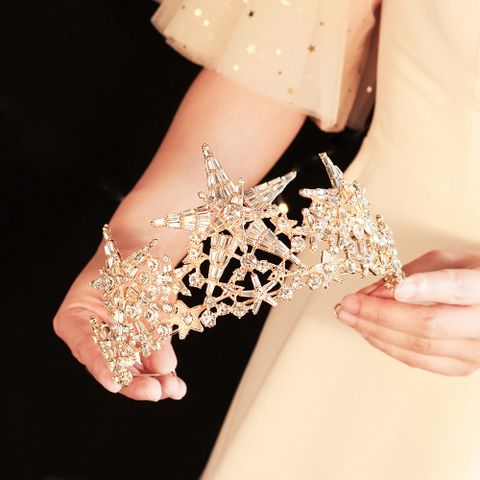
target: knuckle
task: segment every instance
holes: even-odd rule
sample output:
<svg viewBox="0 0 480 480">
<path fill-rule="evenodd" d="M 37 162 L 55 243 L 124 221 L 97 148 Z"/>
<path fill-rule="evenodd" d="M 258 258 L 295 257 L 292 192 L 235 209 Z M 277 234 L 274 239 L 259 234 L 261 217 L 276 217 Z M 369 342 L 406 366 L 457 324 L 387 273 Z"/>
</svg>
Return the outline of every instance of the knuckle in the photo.
<svg viewBox="0 0 480 480">
<path fill-rule="evenodd" d="M 434 249 L 428 252 L 427 251 L 426 257 L 433 260 L 442 260 L 447 258 L 448 256 L 448 252 L 444 250 L 440 249 Z"/>
<path fill-rule="evenodd" d="M 408 345 L 409 349 L 415 352 L 425 354 L 430 352 L 431 350 L 431 342 L 429 338 L 425 337 L 418 337 L 414 336 L 409 340 L 409 344 Z"/>
<path fill-rule="evenodd" d="M 433 311 L 432 307 L 426 307 L 421 315 L 421 325 L 419 329 L 419 333 L 421 337 L 426 338 L 434 338 L 438 336 L 440 331 L 440 326 L 437 314 Z"/>
</svg>

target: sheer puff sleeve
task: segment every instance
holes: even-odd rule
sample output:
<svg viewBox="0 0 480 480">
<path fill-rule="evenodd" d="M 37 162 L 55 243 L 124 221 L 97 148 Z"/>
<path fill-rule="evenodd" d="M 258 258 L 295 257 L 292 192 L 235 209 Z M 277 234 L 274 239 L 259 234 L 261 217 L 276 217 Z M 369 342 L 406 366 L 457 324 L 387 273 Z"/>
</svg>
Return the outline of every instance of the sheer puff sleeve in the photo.
<svg viewBox="0 0 480 480">
<path fill-rule="evenodd" d="M 210 69 L 260 94 L 274 98 L 305 113 L 324 131 L 340 131 L 346 126 L 357 129 L 362 127 L 373 103 L 375 87 L 376 49 L 380 0 L 193 0 L 162 0 L 151 21 L 171 47 L 193 62 Z"/>
</svg>

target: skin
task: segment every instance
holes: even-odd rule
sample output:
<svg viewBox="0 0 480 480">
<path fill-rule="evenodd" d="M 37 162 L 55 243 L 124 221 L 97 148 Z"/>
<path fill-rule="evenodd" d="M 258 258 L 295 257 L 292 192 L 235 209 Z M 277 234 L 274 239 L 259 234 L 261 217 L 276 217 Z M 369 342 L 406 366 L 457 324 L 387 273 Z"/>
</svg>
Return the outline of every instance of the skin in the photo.
<svg viewBox="0 0 480 480">
<path fill-rule="evenodd" d="M 211 70 L 203 69 L 188 89 L 160 146 L 151 163 L 130 193 L 126 196 L 109 222 L 112 233 L 124 257 L 154 238 L 159 240 L 157 255 L 168 254 L 176 264 L 186 253 L 184 248 L 187 238 L 185 232 L 166 229 L 153 229 L 148 222 L 152 219 L 200 204 L 197 192 L 205 189 L 205 176 L 200 147 L 206 140 L 233 180 L 243 177 L 247 188 L 259 182 L 280 157 L 298 133 L 306 117 L 289 106 L 256 94 L 229 81 Z M 99 269 L 104 265 L 104 254 L 101 246 L 73 283 L 58 311 L 53 322 L 55 332 L 67 345 L 77 360 L 82 363 L 98 382 L 111 392 L 118 392 L 132 399 L 155 401 L 166 398 L 179 399 L 185 395 L 187 386 L 181 378 L 170 374 L 177 367 L 177 358 L 169 340 L 164 341 L 161 349 L 145 360 L 146 371 L 154 375 L 136 377 L 128 387 L 120 389 L 113 381 L 105 361 L 92 339 L 88 318 L 91 313 L 104 319 L 104 307 L 99 292 L 88 286 L 89 281 L 97 277 Z"/>
<path fill-rule="evenodd" d="M 385 288 L 380 281 L 344 298 L 337 314 L 340 321 L 354 329 L 372 346 L 413 368 L 418 368 L 448 376 L 463 376 L 471 374 L 480 368 L 480 254 L 469 252 L 436 250 L 419 257 L 404 267 L 407 278 L 392 291 Z"/>
<path fill-rule="evenodd" d="M 109 223 L 121 253 L 126 256 L 155 237 L 159 240 L 158 256 L 165 252 L 177 263 L 185 254 L 186 234 L 181 231 L 151 229 L 149 220 L 199 204 L 197 193 L 206 187 L 199 145 L 207 141 L 233 179 L 244 177 L 246 188 L 259 182 L 281 156 L 297 134 L 306 119 L 305 115 L 286 105 L 256 94 L 207 69 L 203 69 L 189 88 L 152 162 L 132 190 L 121 203 Z M 410 276 L 395 292 L 395 297 L 378 283 L 344 299 L 338 318 L 349 325 L 354 313 L 352 326 L 375 347 L 411 366 L 449 375 L 464 375 L 472 372 L 480 362 L 480 257 L 469 253 L 435 252 L 419 258 L 405 268 Z M 108 390 L 136 400 L 156 401 L 167 398 L 180 399 L 186 394 L 186 384 L 180 377 L 169 374 L 177 367 L 177 358 L 169 340 L 165 341 L 161 349 L 145 360 L 145 370 L 152 376 L 139 376 L 125 389 L 113 382 L 105 361 L 92 339 L 88 318 L 92 313 L 104 319 L 104 307 L 99 292 L 88 286 L 89 281 L 96 278 L 104 262 L 103 250 L 100 245 L 98 250 L 72 284 L 53 321 L 54 330 L 97 381 Z M 419 287 L 414 297 L 402 296 L 402 289 L 411 282 Z M 420 301 L 437 302 L 429 307 L 412 304 Z"/>
</svg>

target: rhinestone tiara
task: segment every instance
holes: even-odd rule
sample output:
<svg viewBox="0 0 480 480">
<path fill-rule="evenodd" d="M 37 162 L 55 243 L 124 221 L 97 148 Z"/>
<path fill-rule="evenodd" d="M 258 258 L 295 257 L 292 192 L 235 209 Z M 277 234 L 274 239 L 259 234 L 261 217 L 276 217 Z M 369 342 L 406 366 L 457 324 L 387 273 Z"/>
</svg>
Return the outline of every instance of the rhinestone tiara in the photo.
<svg viewBox="0 0 480 480">
<path fill-rule="evenodd" d="M 176 334 L 184 340 L 191 330 L 199 332 L 214 326 L 220 317 L 230 314 L 240 318 L 248 314 L 257 314 L 263 302 L 275 307 L 279 302 L 292 300 L 296 290 L 306 286 L 310 289 L 327 288 L 334 282 L 343 283 L 346 276 L 354 274 L 383 276 L 385 284 L 389 289 L 402 280 L 403 273 L 391 232 L 381 215 L 371 216 L 365 190 L 356 181 L 350 183 L 324 152 L 319 154 L 332 184 L 332 188 L 301 189 L 298 194 L 311 200 L 310 206 L 302 210 L 302 223 L 290 219 L 284 209 L 273 201 L 297 175 L 294 171 L 246 190 L 243 179 L 234 184 L 206 143 L 202 149 L 207 180 L 207 191 L 198 193 L 203 205 L 150 221 L 152 226 L 187 230 L 190 234 L 186 248 L 187 254 L 176 268 L 167 254 L 160 258 L 153 254 L 158 240 L 153 240 L 127 257 L 123 258 L 107 225 L 103 227 L 104 248 L 106 260 L 98 278 L 89 283 L 102 292 L 108 320 L 104 321 L 92 315 L 90 319 L 94 339 L 106 360 L 115 382 L 127 386 L 142 366 L 142 359 L 161 348 L 162 341 Z M 314 252 L 315 264 L 307 265 L 299 255 L 304 249 Z M 192 288 L 203 292 L 202 303 L 191 305 Z"/>
</svg>

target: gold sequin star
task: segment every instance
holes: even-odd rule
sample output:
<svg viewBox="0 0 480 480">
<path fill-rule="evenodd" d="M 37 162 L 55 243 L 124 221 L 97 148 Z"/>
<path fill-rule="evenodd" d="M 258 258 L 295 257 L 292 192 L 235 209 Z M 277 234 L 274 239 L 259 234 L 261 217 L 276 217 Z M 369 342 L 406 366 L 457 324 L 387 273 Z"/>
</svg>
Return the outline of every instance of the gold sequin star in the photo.
<svg viewBox="0 0 480 480">
<path fill-rule="evenodd" d="M 315 52 L 316 48 L 315 45 L 311 44 L 308 46 L 308 50 L 310 54 L 311 53 Z"/>
<path fill-rule="evenodd" d="M 255 12 L 252 10 L 250 10 L 248 14 L 248 17 L 251 18 L 253 17 Z"/>
<path fill-rule="evenodd" d="M 203 332 L 204 328 L 199 318 L 199 315 L 204 308 L 202 304 L 196 307 L 190 308 L 181 300 L 177 300 L 176 305 L 176 311 L 174 316 L 169 320 L 174 324 L 178 326 L 178 334 L 180 339 L 185 339 L 191 329 L 199 332 Z"/>
<path fill-rule="evenodd" d="M 256 46 L 254 44 L 250 43 L 249 43 L 246 48 L 246 50 L 248 54 L 252 54 L 255 53 L 256 49 Z"/>
</svg>

